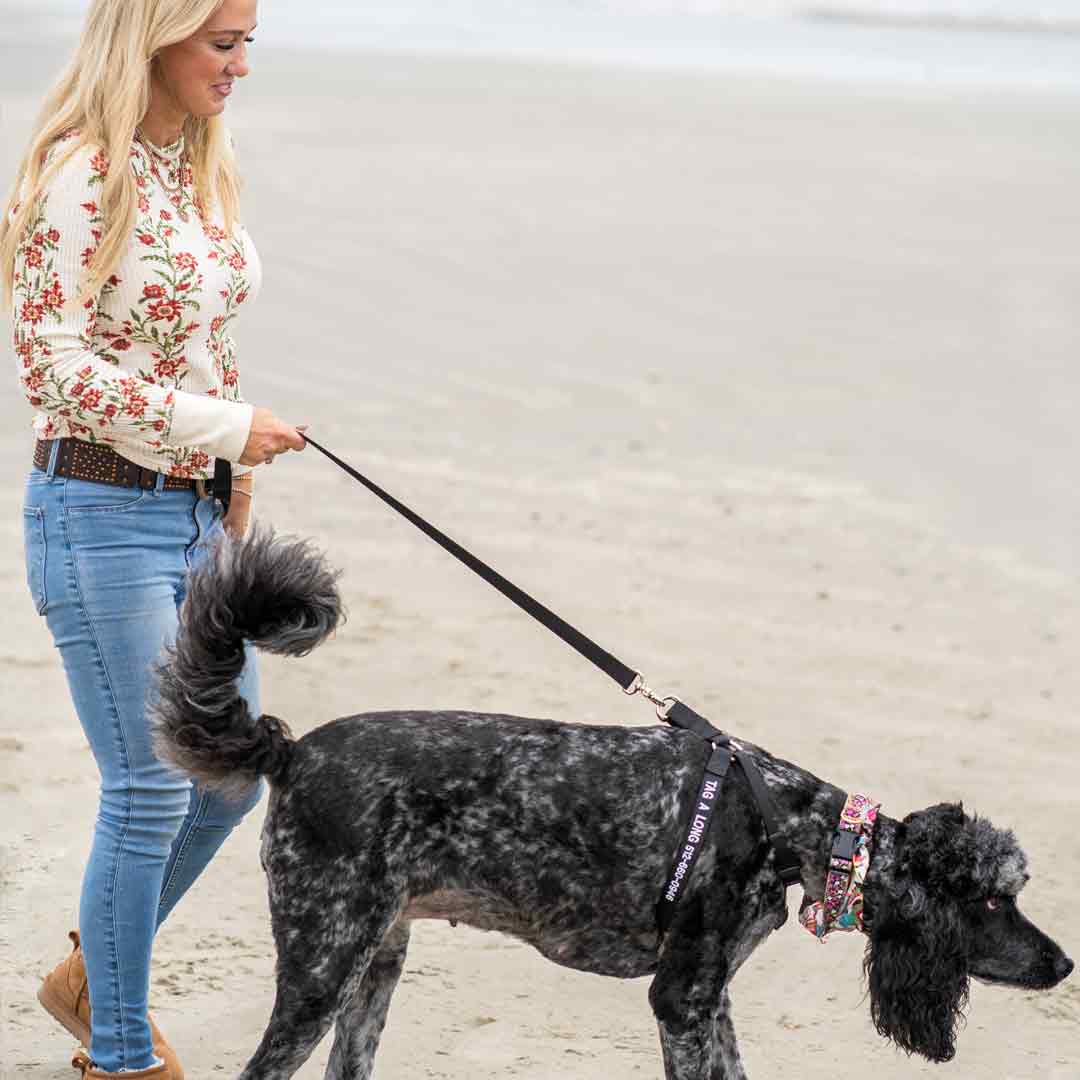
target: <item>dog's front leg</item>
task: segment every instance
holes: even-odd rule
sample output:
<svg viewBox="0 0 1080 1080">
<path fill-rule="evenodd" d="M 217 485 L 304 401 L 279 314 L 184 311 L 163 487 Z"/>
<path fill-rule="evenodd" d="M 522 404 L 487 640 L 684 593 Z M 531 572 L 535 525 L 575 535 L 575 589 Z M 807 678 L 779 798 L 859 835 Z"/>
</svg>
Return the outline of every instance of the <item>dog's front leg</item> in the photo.
<svg viewBox="0 0 1080 1080">
<path fill-rule="evenodd" d="M 683 1021 L 658 1020 L 666 1080 L 747 1080 L 747 1075 L 743 1067 L 730 1014 L 730 1003 L 726 989 L 722 994 L 720 1006 L 711 1017 L 702 1017 L 689 1022 Z"/>
<path fill-rule="evenodd" d="M 730 999 L 726 986 L 721 995 L 713 1017 L 712 1060 L 711 1065 L 710 1080 L 746 1080 L 746 1074 L 742 1064 L 731 1014 Z"/>
<path fill-rule="evenodd" d="M 664 1062 L 666 1080 L 746 1080 L 731 1019 L 727 983 L 728 963 L 722 943 L 712 934 L 687 942 L 670 942 L 649 992 L 649 999 L 658 1023 Z"/>
</svg>

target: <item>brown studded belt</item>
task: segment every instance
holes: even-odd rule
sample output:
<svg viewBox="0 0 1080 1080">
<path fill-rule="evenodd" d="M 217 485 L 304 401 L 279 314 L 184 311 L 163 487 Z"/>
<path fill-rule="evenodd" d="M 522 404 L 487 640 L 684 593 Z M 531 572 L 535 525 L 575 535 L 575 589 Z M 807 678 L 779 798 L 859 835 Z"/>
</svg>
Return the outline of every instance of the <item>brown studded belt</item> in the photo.
<svg viewBox="0 0 1080 1080">
<path fill-rule="evenodd" d="M 32 463 L 38 468 L 46 471 L 54 442 L 59 442 L 54 475 L 117 486 L 137 487 L 148 490 L 156 487 L 160 473 L 138 465 L 122 456 L 108 446 L 68 437 L 57 440 L 37 440 Z M 207 494 L 208 482 L 165 475 L 163 487 L 170 490 L 193 490 L 202 497 Z"/>
</svg>

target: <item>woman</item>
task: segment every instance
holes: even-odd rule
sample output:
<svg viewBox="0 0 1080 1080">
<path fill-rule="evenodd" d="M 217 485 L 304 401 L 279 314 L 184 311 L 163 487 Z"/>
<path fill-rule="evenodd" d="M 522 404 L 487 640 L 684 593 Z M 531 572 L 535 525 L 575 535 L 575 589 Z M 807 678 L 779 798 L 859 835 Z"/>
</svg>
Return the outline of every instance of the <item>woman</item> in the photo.
<svg viewBox="0 0 1080 1080">
<path fill-rule="evenodd" d="M 100 806 L 82 888 L 76 949 L 43 983 L 38 998 L 61 1023 L 89 1045 L 90 1057 L 75 1057 L 85 1076 L 178 1080 L 183 1074 L 175 1053 L 147 1015 L 151 947 L 156 930 L 258 796 L 239 806 L 196 788 L 153 756 L 148 704 L 154 660 L 175 631 L 186 573 L 223 528 L 236 537 L 244 533 L 253 496 L 251 467 L 304 444 L 300 430 L 241 400 L 230 325 L 259 289 L 260 271 L 255 249 L 238 221 L 238 182 L 222 113 L 236 80 L 246 76 L 257 0 L 92 0 L 78 52 L 48 99 L 0 226 L 0 274 L 14 311 L 16 362 L 38 437 L 23 510 L 30 590 L 61 654 L 72 697 L 101 773 Z M 239 463 L 219 502 L 207 491 L 218 462 Z M 252 712 L 258 713 L 255 669 L 250 659 L 241 684 Z"/>
</svg>

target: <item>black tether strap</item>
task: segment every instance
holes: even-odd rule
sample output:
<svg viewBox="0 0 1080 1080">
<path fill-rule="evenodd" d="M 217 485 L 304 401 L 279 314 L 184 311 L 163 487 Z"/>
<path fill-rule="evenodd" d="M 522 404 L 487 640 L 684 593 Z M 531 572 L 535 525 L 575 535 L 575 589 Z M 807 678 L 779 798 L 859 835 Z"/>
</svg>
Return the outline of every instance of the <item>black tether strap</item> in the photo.
<svg viewBox="0 0 1080 1080">
<path fill-rule="evenodd" d="M 785 837 L 779 832 L 770 797 L 759 768 L 750 754 L 740 749 L 735 752 L 735 760 L 742 767 L 764 822 L 766 833 L 776 854 L 777 871 L 785 887 L 799 882 L 801 878 L 800 863 Z"/>
<path fill-rule="evenodd" d="M 708 763 L 699 798 L 690 813 L 684 843 L 675 860 L 657 910 L 663 931 L 689 877 L 701 848 L 712 812 L 719 800 L 720 787 L 732 760 L 742 767 L 764 822 L 766 833 L 775 851 L 777 871 L 785 887 L 800 879 L 799 862 L 784 837 L 779 834 L 768 789 L 753 757 L 698 713 L 678 700 L 668 699 L 673 703 L 660 715 L 662 719 L 711 743 L 715 747 Z M 532 617 L 542 624 L 627 690 L 640 681 L 640 675 L 550 610 L 305 433 L 302 438 Z M 699 829 L 697 818 L 704 819 Z"/>
<path fill-rule="evenodd" d="M 710 742 L 714 749 L 707 764 L 699 798 L 690 810 L 683 830 L 684 840 L 674 859 L 657 908 L 657 919 L 662 934 L 666 931 L 673 917 L 675 908 L 694 867 L 714 809 L 719 800 L 721 785 L 732 761 L 741 767 L 763 820 L 766 835 L 774 850 L 776 870 L 785 888 L 801 880 L 800 862 L 785 837 L 779 832 L 770 794 L 753 756 L 695 711 L 677 700 L 668 710 L 667 719 L 675 726 L 689 731 Z"/>
<path fill-rule="evenodd" d="M 661 937 L 667 932 L 684 889 L 690 878 L 708 832 L 710 821 L 720 798 L 722 785 L 733 758 L 729 746 L 714 746 L 707 763 L 697 799 L 690 809 L 683 831 L 684 839 L 674 858 L 656 909 L 656 918 Z"/>
</svg>

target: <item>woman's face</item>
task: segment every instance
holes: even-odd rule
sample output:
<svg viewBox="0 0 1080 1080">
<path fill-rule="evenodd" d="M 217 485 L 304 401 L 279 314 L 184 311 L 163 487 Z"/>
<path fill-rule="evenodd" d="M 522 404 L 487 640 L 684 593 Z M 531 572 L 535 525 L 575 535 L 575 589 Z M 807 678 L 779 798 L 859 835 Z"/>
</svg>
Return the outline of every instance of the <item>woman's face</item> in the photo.
<svg viewBox="0 0 1080 1080">
<path fill-rule="evenodd" d="M 223 111 L 235 79 L 245 77 L 249 71 L 247 48 L 257 20 L 257 0 L 224 0 L 221 5 L 196 33 L 186 40 L 163 49 L 158 53 L 152 69 L 152 107 L 172 114 L 204 118 L 216 115 Z"/>
</svg>

